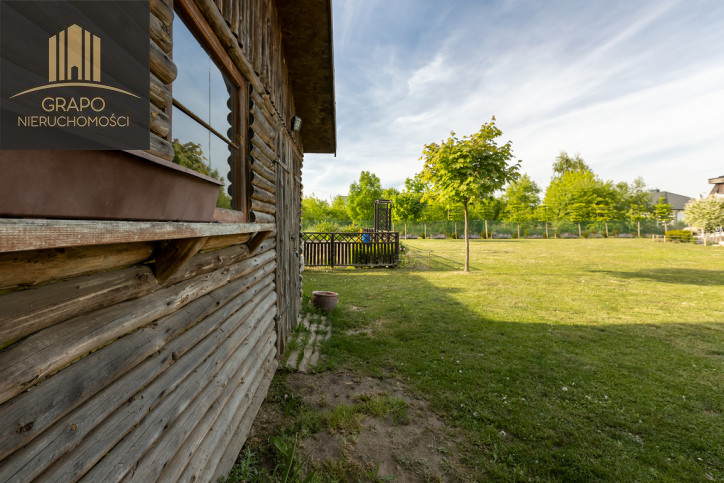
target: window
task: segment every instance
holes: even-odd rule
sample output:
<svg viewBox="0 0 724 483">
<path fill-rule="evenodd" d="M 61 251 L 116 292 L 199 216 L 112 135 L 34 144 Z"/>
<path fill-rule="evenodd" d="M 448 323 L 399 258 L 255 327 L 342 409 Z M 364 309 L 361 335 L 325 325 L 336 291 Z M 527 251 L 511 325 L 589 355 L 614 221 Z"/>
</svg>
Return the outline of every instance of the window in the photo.
<svg viewBox="0 0 724 483">
<path fill-rule="evenodd" d="M 246 177 L 245 159 L 247 96 L 246 83 L 224 50 L 213 32 L 191 0 L 175 0 L 174 5 L 177 14 L 173 23 L 173 58 L 179 73 L 173 84 L 172 137 L 176 154 L 174 161 L 187 167 L 222 180 L 226 185 L 220 189 L 217 207 L 234 209 L 246 213 Z"/>
</svg>

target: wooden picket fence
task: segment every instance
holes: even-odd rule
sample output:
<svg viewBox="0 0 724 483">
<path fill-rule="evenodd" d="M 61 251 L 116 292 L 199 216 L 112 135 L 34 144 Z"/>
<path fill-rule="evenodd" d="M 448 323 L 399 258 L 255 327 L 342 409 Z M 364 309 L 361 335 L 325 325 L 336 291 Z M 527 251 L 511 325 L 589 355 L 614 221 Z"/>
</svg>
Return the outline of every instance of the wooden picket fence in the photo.
<svg viewBox="0 0 724 483">
<path fill-rule="evenodd" d="M 392 267 L 399 264 L 399 255 L 400 249 L 398 232 L 335 233 L 331 232 L 302 232 L 302 239 L 304 243 L 304 266 L 316 267 L 320 266 L 335 267 L 351 266 L 360 267 Z"/>
</svg>

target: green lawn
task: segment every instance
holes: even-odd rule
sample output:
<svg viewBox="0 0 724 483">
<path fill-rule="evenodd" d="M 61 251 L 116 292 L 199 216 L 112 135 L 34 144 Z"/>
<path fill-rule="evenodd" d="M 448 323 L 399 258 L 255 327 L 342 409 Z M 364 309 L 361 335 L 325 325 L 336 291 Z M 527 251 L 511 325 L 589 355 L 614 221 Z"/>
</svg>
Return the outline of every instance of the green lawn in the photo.
<svg viewBox="0 0 724 483">
<path fill-rule="evenodd" d="M 413 256 L 405 269 L 307 269 L 304 273 L 304 291 L 331 290 L 339 292 L 339 313 L 334 318 L 335 332 L 324 348 L 327 355 L 323 368 L 402 379 L 415 394 L 430 401 L 430 408 L 461 433 L 462 461 L 475 479 L 519 480 L 698 481 L 724 480 L 724 248 L 633 240 L 471 240 L 471 274 L 462 273 L 464 242 L 453 240 L 417 240 L 404 243 Z M 348 328 L 371 327 L 370 331 L 345 332 Z"/>
</svg>

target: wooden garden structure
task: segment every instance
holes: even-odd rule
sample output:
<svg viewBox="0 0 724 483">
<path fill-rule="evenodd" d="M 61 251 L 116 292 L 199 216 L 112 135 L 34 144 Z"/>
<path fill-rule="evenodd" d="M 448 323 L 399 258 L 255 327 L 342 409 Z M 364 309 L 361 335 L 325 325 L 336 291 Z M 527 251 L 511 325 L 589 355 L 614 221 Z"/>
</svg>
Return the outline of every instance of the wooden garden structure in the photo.
<svg viewBox="0 0 724 483">
<path fill-rule="evenodd" d="M 380 232 L 370 231 L 362 233 L 343 233 L 303 232 L 302 236 L 304 248 L 304 265 L 312 267 L 324 266 L 335 267 L 353 266 L 358 267 L 392 267 L 399 264 L 399 232 Z"/>
<path fill-rule="evenodd" d="M 31 165 L 34 175 L 24 189 L 35 197 L 46 196 L 45 206 L 12 207 L 0 196 L 0 293 L 0 481 L 120 481 L 213 481 L 228 472 L 244 442 L 277 367 L 277 361 L 301 308 L 300 251 L 301 167 L 304 153 L 336 151 L 330 0 L 150 0 L 151 146 L 147 152 L 0 152 L 0 167 L 9 179 Z M 116 162 L 132 162 L 144 169 L 194 176 L 189 170 L 173 165 L 174 81 L 183 51 L 174 51 L 174 17 L 180 18 L 224 74 L 229 90 L 230 193 L 233 210 L 213 210 L 216 186 L 208 219 L 194 212 L 185 222 L 184 206 L 198 201 L 164 177 L 137 189 L 130 183 L 117 195 L 109 191 L 128 170 L 113 171 Z M 81 186 L 61 168 L 50 190 L 33 181 L 50 166 L 69 166 L 87 157 L 101 173 Z M 103 184 L 105 204 L 86 198 L 96 184 Z M 301 132 L 291 129 L 296 117 L 304 120 Z M 101 211 L 112 205 L 120 214 Z M 174 196 L 174 207 L 165 201 Z M 14 187 L 0 187 L 5 194 Z"/>
</svg>

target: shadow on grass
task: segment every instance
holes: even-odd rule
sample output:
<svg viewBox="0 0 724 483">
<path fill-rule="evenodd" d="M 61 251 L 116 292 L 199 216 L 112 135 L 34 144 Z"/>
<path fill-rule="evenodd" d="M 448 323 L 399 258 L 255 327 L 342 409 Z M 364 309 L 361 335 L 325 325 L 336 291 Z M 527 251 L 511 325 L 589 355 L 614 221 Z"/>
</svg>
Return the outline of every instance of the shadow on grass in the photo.
<svg viewBox="0 0 724 483">
<path fill-rule="evenodd" d="M 633 272 L 615 271 L 607 271 L 593 270 L 594 272 L 603 273 L 625 279 L 641 279 L 672 284 L 684 284 L 706 286 L 715 286 L 724 285 L 724 270 L 707 270 L 695 269 L 673 268 L 659 268 L 661 269 L 641 270 Z"/>
<path fill-rule="evenodd" d="M 724 465 L 717 455 L 718 441 L 724 440 L 723 413 L 724 395 L 715 388 L 720 384 L 724 327 L 716 323 L 618 324 L 557 324 L 488 318 L 474 311 L 448 291 L 411 271 L 393 272 L 369 285 L 354 275 L 344 280 L 329 271 L 305 282 L 305 291 L 319 287 L 335 286 L 340 295 L 341 317 L 336 321 L 334 334 L 324 347 L 327 369 L 355 371 L 378 377 L 395 377 L 429 400 L 431 406 L 462 436 L 461 457 L 475 478 L 500 481 L 527 480 L 609 481 L 715 479 L 724 476 Z M 665 277 L 667 282 L 686 283 L 713 276 L 721 285 L 721 272 L 689 270 L 655 270 L 635 272 L 637 278 Z M 394 295 L 405 285 L 404 296 Z"/>
</svg>

